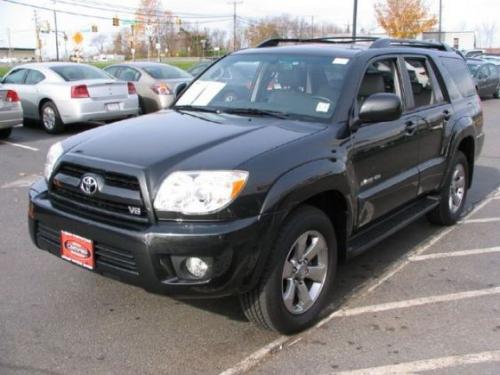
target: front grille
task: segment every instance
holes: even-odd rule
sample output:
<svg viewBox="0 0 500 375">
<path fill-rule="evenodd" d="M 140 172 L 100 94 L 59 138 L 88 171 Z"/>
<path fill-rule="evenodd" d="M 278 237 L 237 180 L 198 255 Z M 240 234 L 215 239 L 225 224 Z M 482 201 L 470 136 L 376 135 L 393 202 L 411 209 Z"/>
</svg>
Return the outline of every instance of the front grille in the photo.
<svg viewBox="0 0 500 375">
<path fill-rule="evenodd" d="M 89 216 L 93 219 L 104 221 L 140 223 L 148 223 L 148 218 L 142 196 L 138 179 L 133 176 L 67 163 L 63 163 L 55 174 L 50 189 L 50 198 L 53 204 L 64 210 L 83 215 Z M 86 195 L 80 188 L 81 177 L 88 173 L 95 174 L 103 180 L 103 187 L 94 195 Z"/>
<path fill-rule="evenodd" d="M 128 250 L 115 248 L 98 242 L 94 242 L 94 253 L 97 271 L 104 270 L 104 268 L 109 268 L 116 269 L 136 275 L 139 275 L 136 262 L 134 255 Z M 36 237 L 37 243 L 44 242 L 52 253 L 59 255 L 60 253 L 60 232 L 41 223 L 37 223 Z"/>
</svg>

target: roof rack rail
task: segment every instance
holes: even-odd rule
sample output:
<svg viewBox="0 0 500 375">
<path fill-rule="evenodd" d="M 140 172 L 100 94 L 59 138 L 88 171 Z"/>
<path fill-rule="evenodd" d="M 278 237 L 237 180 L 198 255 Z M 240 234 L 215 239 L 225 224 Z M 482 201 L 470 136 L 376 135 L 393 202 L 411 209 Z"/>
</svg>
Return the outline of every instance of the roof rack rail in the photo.
<svg viewBox="0 0 500 375">
<path fill-rule="evenodd" d="M 272 38 L 264 41 L 259 44 L 257 48 L 271 47 L 275 47 L 282 43 L 319 43 L 342 44 L 347 44 L 359 42 L 374 42 L 378 40 L 378 37 L 362 36 L 355 37 L 349 36 L 332 36 L 330 37 L 308 38 Z"/>
<path fill-rule="evenodd" d="M 423 48 L 434 49 L 442 51 L 453 51 L 453 49 L 446 44 L 438 42 L 424 41 L 409 39 L 402 39 L 382 38 L 378 38 L 371 46 L 370 48 L 385 48 L 398 46 L 401 47 L 406 47 Z"/>
</svg>

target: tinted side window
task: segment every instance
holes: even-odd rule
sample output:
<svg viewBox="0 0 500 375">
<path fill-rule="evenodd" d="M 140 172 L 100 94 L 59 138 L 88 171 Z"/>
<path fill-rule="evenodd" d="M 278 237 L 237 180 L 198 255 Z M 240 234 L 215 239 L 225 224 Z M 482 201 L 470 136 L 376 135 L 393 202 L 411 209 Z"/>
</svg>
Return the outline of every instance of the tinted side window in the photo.
<svg viewBox="0 0 500 375">
<path fill-rule="evenodd" d="M 45 79 L 45 77 L 41 72 L 34 70 L 29 70 L 29 72 L 27 76 L 25 84 L 34 85 L 40 82 Z"/>
<path fill-rule="evenodd" d="M 117 72 L 119 68 L 119 67 L 114 66 L 112 67 L 108 67 L 103 70 L 108 73 L 109 74 L 110 74 L 115 77 L 117 77 Z"/>
<path fill-rule="evenodd" d="M 379 60 L 370 64 L 367 69 L 360 87 L 358 94 L 358 101 L 360 105 L 370 96 L 377 93 L 394 93 L 401 97 L 399 82 L 399 77 L 397 69 L 396 59 L 388 59 L 384 60 Z"/>
<path fill-rule="evenodd" d="M 136 70 L 131 68 L 125 67 L 123 68 L 122 68 L 117 77 L 119 79 L 125 81 L 138 81 L 140 77 L 140 73 Z"/>
<path fill-rule="evenodd" d="M 489 65 L 490 77 L 494 79 L 498 78 L 498 71 L 496 67 L 497 66 L 491 65 Z"/>
<path fill-rule="evenodd" d="M 427 67 L 425 59 L 413 58 L 406 58 L 405 61 L 406 69 L 408 73 L 411 85 L 415 108 L 428 106 L 436 103 L 436 96 L 434 91 L 431 77 Z"/>
<path fill-rule="evenodd" d="M 16 84 L 24 84 L 25 78 L 27 73 L 25 69 L 20 69 L 12 72 L 7 76 L 5 78 L 3 82 L 5 83 Z"/>
<path fill-rule="evenodd" d="M 468 97 L 476 95 L 475 86 L 470 74 L 465 63 L 462 59 L 458 58 L 446 57 L 442 57 L 441 60 L 445 68 L 450 75 L 456 87 L 460 93 L 464 97 Z M 449 82 L 447 83 L 447 86 L 450 92 Z"/>
</svg>

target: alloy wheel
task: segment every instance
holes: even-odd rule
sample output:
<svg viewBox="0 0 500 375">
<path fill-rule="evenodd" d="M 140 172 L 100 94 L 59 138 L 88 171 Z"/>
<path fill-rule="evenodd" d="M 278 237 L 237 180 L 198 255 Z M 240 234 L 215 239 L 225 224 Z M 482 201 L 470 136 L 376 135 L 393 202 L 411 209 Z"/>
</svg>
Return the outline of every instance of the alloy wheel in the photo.
<svg viewBox="0 0 500 375">
<path fill-rule="evenodd" d="M 450 187 L 449 206 L 451 213 L 456 213 L 461 207 L 463 203 L 464 198 L 466 189 L 466 180 L 465 169 L 462 164 L 457 164 L 453 172 Z"/>
<path fill-rule="evenodd" d="M 302 314 L 312 307 L 318 298 L 325 284 L 328 268 L 328 245 L 323 235 L 317 231 L 310 230 L 302 234 L 291 247 L 284 264 L 282 276 L 282 299 L 287 310 L 294 315 Z"/>
</svg>

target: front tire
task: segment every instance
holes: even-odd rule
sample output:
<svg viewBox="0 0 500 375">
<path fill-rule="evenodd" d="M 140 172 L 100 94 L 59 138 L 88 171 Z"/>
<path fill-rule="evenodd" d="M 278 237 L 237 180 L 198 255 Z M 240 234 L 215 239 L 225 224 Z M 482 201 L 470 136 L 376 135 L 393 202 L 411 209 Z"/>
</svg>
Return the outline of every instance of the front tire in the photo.
<svg viewBox="0 0 500 375">
<path fill-rule="evenodd" d="M 243 311 L 249 320 L 262 328 L 273 330 L 286 334 L 298 332 L 312 325 L 325 305 L 334 281 L 337 264 L 337 243 L 334 229 L 328 217 L 319 209 L 309 206 L 302 206 L 290 215 L 282 227 L 274 244 L 268 264 L 259 283 L 252 291 L 240 296 L 240 300 Z"/>
<path fill-rule="evenodd" d="M 0 139 L 7 139 L 10 135 L 12 131 L 12 128 L 7 128 L 5 129 L 0 129 Z"/>
<path fill-rule="evenodd" d="M 64 125 L 62 121 L 56 106 L 53 102 L 49 101 L 45 103 L 41 107 L 40 114 L 41 122 L 46 132 L 50 134 L 58 134 L 64 131 Z"/>
<path fill-rule="evenodd" d="M 455 224 L 460 218 L 464 208 L 468 190 L 469 182 L 469 165 L 466 157 L 461 151 L 457 151 L 452 163 L 450 170 L 447 176 L 446 183 L 441 193 L 441 199 L 440 204 L 427 215 L 428 220 L 432 223 L 437 225 L 448 226 Z"/>
</svg>

